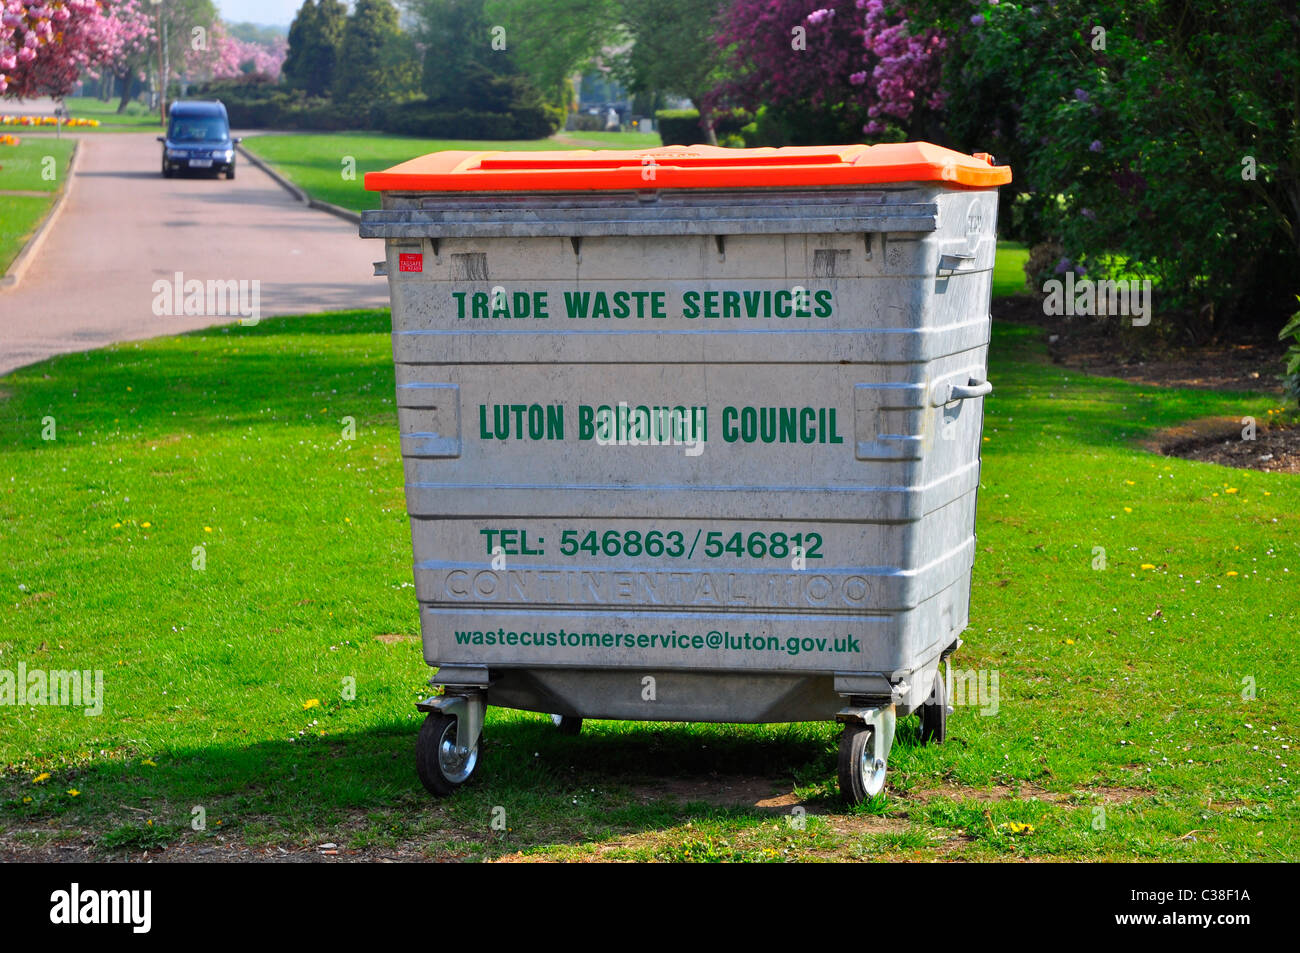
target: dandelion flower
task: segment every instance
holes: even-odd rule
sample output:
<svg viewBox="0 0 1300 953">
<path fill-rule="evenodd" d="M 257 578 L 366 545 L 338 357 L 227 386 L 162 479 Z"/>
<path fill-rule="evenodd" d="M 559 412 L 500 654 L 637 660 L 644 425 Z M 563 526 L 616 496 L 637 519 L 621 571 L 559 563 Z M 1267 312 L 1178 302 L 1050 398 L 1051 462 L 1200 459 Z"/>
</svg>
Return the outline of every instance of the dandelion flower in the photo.
<svg viewBox="0 0 1300 953">
<path fill-rule="evenodd" d="M 314 698 L 306 701 L 303 705 L 303 709 L 306 710 L 320 707 L 320 703 L 319 699 Z"/>
<path fill-rule="evenodd" d="M 32 779 L 32 783 L 43 783 L 51 778 L 51 774 L 48 772 L 42 772 Z"/>
</svg>

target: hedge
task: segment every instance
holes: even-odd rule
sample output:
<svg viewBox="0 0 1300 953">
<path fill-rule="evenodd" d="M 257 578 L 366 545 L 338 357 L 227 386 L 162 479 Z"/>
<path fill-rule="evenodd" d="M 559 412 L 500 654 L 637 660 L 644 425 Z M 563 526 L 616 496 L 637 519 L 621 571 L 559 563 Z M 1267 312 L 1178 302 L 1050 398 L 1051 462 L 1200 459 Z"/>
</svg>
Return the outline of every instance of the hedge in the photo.
<svg viewBox="0 0 1300 953">
<path fill-rule="evenodd" d="M 242 83 L 213 83 L 193 88 L 192 98 L 217 98 L 225 104 L 232 127 L 253 129 L 264 128 L 311 131 L 374 130 L 419 137 L 485 139 L 494 140 L 547 138 L 559 128 L 563 120 L 561 109 L 543 105 L 519 105 L 503 112 L 489 112 L 466 109 L 442 109 L 427 100 L 398 103 L 352 104 L 305 96 L 275 85 Z"/>
</svg>

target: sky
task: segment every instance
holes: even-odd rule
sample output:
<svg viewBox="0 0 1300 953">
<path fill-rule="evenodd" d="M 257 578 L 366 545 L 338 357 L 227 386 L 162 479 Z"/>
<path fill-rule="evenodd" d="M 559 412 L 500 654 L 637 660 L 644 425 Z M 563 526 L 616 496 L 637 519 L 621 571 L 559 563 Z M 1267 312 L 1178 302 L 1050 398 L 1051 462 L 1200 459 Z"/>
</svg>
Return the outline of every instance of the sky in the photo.
<svg viewBox="0 0 1300 953">
<path fill-rule="evenodd" d="M 302 0 L 214 0 L 222 21 L 233 23 L 242 22 L 250 22 L 259 24 L 288 26 L 297 10 L 301 5 Z"/>
</svg>

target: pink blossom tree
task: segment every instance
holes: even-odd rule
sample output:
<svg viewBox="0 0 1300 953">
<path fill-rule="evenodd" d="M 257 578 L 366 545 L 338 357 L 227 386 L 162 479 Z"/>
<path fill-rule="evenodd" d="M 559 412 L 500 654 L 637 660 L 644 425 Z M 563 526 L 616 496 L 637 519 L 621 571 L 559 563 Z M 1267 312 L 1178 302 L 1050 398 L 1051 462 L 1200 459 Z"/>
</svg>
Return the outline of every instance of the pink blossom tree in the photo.
<svg viewBox="0 0 1300 953">
<path fill-rule="evenodd" d="M 265 44 L 241 40 L 230 35 L 220 22 L 214 26 L 210 57 L 205 66 L 213 79 L 233 79 L 248 75 L 273 80 L 278 80 L 288 50 L 287 39 L 278 36 L 269 44 Z"/>
<path fill-rule="evenodd" d="M 897 7 L 882 0 L 735 0 L 726 12 L 716 41 L 726 50 L 735 78 L 714 91 L 718 104 L 733 103 L 754 111 L 765 105 L 783 117 L 786 138 L 800 140 L 908 134 L 943 106 L 944 95 L 940 87 L 941 57 L 946 46 L 943 37 L 932 31 L 917 31 Z"/>
<path fill-rule="evenodd" d="M 110 17 L 111 25 L 108 48 L 101 62 L 101 67 L 118 80 L 121 86 L 121 98 L 117 112 L 124 111 L 129 101 L 134 81 L 144 79 L 156 38 L 155 19 L 150 11 L 147 0 L 117 0 Z"/>
<path fill-rule="evenodd" d="M 75 85 L 82 72 L 103 61 L 112 52 L 120 24 L 112 17 L 115 0 L 0 0 L 0 92 L 7 97 L 25 98 L 41 95 L 63 96 Z"/>
</svg>

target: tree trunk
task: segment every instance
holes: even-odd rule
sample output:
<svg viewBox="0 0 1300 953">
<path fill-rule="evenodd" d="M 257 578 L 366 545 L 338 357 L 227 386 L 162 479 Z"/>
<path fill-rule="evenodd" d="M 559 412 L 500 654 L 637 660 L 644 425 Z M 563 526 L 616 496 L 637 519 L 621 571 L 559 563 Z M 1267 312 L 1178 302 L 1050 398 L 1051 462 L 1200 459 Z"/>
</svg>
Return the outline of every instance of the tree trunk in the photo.
<svg viewBox="0 0 1300 953">
<path fill-rule="evenodd" d="M 699 104 L 700 120 L 700 125 L 705 134 L 705 140 L 707 144 L 715 146 L 718 145 L 714 118 L 712 111 L 705 106 Z M 702 103 L 702 98 L 691 97 L 696 103 Z"/>
<path fill-rule="evenodd" d="M 135 83 L 135 78 L 133 73 L 129 71 L 125 71 L 117 76 L 121 86 L 121 97 L 116 113 L 120 114 L 124 113 L 131 98 L 131 94 Z"/>
</svg>

